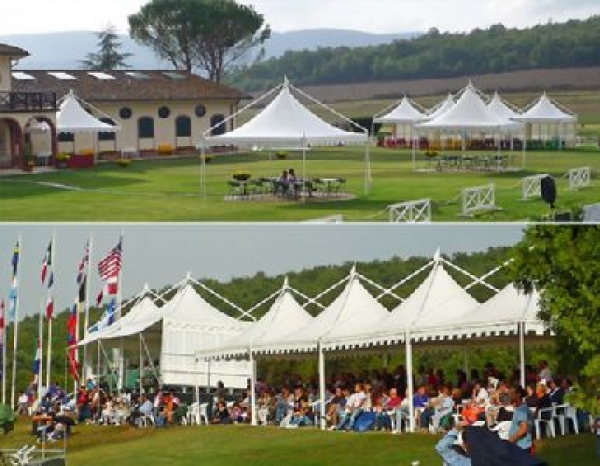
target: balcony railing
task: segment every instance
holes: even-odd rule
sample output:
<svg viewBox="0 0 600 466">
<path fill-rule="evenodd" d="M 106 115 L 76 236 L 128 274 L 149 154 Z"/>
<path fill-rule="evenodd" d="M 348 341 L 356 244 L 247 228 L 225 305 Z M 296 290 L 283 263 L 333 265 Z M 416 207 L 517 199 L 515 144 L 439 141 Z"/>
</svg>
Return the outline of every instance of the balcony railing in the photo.
<svg viewBox="0 0 600 466">
<path fill-rule="evenodd" d="M 0 113 L 20 113 L 57 111 L 57 98 L 56 93 L 48 92 L 0 92 Z"/>
</svg>

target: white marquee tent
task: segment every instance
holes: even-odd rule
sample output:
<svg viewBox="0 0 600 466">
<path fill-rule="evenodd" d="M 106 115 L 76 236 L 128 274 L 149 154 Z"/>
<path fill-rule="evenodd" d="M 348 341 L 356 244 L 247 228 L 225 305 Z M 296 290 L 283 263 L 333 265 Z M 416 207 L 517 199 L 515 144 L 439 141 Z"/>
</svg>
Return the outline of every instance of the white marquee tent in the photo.
<svg viewBox="0 0 600 466">
<path fill-rule="evenodd" d="M 306 179 L 306 151 L 312 146 L 365 145 L 365 191 L 370 187 L 371 179 L 369 152 L 369 131 L 357 125 L 347 118 L 296 88 L 285 79 L 283 83 L 276 87 L 218 125 L 226 125 L 228 121 L 237 119 L 240 114 L 273 96 L 277 92 L 277 96 L 258 114 L 248 122 L 230 132 L 216 136 L 211 136 L 216 127 L 211 128 L 205 132 L 201 146 L 202 150 L 212 146 L 231 145 L 274 149 L 285 148 L 302 148 L 303 155 L 302 177 Z M 355 132 L 345 131 L 326 122 L 310 111 L 293 95 L 292 91 L 320 106 L 359 131 Z M 206 168 L 203 163 L 201 184 L 205 186 L 204 173 Z"/>
<path fill-rule="evenodd" d="M 120 131 L 120 127 L 111 125 L 103 122 L 86 111 L 80 103 L 75 95 L 72 91 L 64 97 L 61 103 L 56 117 L 57 123 L 57 131 L 69 133 L 88 132 L 95 133 L 102 132 L 116 132 Z"/>
<path fill-rule="evenodd" d="M 428 120 L 432 120 L 437 118 L 444 114 L 445 112 L 454 107 L 455 103 L 454 96 L 450 93 L 445 99 L 432 109 L 428 115 Z"/>
<path fill-rule="evenodd" d="M 246 388 L 250 370 L 248 363 L 232 361 L 206 362 L 197 355 L 201 351 L 221 345 L 225 341 L 249 328 L 251 323 L 237 320 L 219 311 L 202 298 L 190 283 L 186 283 L 163 308 L 161 359 L 160 366 L 163 383 L 170 385 L 213 386 L 219 381 L 232 388 Z"/>
</svg>

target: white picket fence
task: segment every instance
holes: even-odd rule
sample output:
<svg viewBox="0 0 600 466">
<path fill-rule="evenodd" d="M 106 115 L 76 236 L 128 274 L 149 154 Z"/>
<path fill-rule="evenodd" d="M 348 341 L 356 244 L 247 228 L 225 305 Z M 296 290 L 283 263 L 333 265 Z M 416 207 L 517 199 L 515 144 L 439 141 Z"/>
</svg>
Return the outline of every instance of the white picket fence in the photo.
<svg viewBox="0 0 600 466">
<path fill-rule="evenodd" d="M 540 174 L 522 178 L 522 200 L 526 201 L 533 198 L 537 198 L 541 197 L 541 180 L 549 176 L 548 174 Z"/>
<path fill-rule="evenodd" d="M 390 214 L 390 223 L 426 223 L 431 222 L 432 218 L 431 200 L 427 199 L 423 199 L 421 200 L 401 203 L 388 206 L 387 208 Z"/>
<path fill-rule="evenodd" d="M 580 167 L 572 169 L 567 173 L 569 186 L 569 189 L 576 190 L 581 188 L 591 186 L 591 169 L 588 165 L 588 167 Z"/>
<path fill-rule="evenodd" d="M 496 206 L 495 185 L 491 183 L 490 185 L 477 187 L 465 188 L 462 192 L 462 209 L 461 216 L 471 216 L 477 212 L 495 210 L 500 210 L 498 206 Z"/>
</svg>

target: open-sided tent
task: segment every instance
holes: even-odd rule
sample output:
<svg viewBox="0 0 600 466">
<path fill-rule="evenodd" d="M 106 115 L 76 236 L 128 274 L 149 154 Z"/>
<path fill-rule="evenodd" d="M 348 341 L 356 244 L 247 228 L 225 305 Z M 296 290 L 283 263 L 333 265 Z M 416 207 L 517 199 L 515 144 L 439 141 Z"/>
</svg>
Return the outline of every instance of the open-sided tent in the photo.
<svg viewBox="0 0 600 466">
<path fill-rule="evenodd" d="M 433 120 L 437 118 L 443 114 L 450 109 L 454 107 L 455 103 L 454 97 L 450 92 L 447 97 L 431 110 L 427 116 L 427 120 Z"/>
<path fill-rule="evenodd" d="M 75 95 L 72 91 L 64 97 L 61 103 L 56 117 L 57 123 L 57 128 L 59 132 L 71 133 L 86 132 L 96 133 L 103 132 L 116 132 L 120 131 L 120 127 L 111 125 L 103 122 L 86 111 L 80 103 Z"/>
<path fill-rule="evenodd" d="M 199 357 L 199 352 L 218 346 L 231 337 L 238 335 L 249 327 L 251 323 L 238 320 L 223 313 L 211 305 L 198 294 L 190 282 L 182 286 L 171 300 L 163 308 L 161 358 L 160 366 L 163 383 L 170 385 L 215 386 L 218 381 L 222 381 L 226 386 L 234 388 L 246 388 L 250 370 L 248 363 L 233 361 L 208 362 Z"/>
<path fill-rule="evenodd" d="M 208 147 L 215 146 L 230 145 L 276 149 L 281 148 L 301 148 L 303 153 L 302 177 L 306 179 L 306 151 L 311 147 L 349 145 L 365 145 L 365 189 L 369 188 L 371 181 L 369 154 L 369 136 L 368 131 L 293 86 L 285 78 L 284 83 L 276 87 L 221 123 L 205 132 L 201 146 L 203 150 Z M 292 91 L 308 99 L 342 119 L 360 132 L 345 131 L 326 122 L 310 111 L 293 95 Z M 278 94 L 263 110 L 248 122 L 230 132 L 215 136 L 211 135 L 217 127 L 226 125 L 228 121 L 234 120 L 242 113 L 273 96 Z M 204 177 L 205 163 L 203 163 L 201 184 L 205 186 Z"/>
<path fill-rule="evenodd" d="M 283 288 L 278 293 L 276 298 L 269 310 L 260 320 L 238 335 L 225 341 L 221 346 L 202 354 L 208 355 L 215 355 L 224 358 L 230 358 L 248 354 L 257 346 L 264 347 L 276 342 L 284 340 L 293 335 L 300 329 L 309 324 L 313 318 L 296 300 L 286 278 Z"/>
<path fill-rule="evenodd" d="M 495 92 L 491 100 L 487 105 L 490 110 L 500 117 L 506 120 L 510 120 L 517 119 L 520 115 L 516 108 L 513 107 L 503 100 L 499 93 Z"/>
<path fill-rule="evenodd" d="M 550 127 L 555 127 L 554 137 L 570 142 L 575 140 L 575 129 L 578 119 L 576 115 L 569 111 L 560 107 L 557 103 L 552 101 L 544 91 L 544 94 L 535 102 L 528 107 L 522 114 L 514 119 L 529 125 L 529 135 L 533 137 L 533 127 L 537 126 L 540 139 L 550 139 Z M 542 131 L 545 125 L 546 131 Z"/>
<path fill-rule="evenodd" d="M 404 96 L 390 112 L 385 113 L 381 116 L 376 115 L 373 119 L 374 123 L 391 124 L 398 126 L 401 125 L 408 125 L 410 129 L 410 138 L 413 151 L 413 169 L 415 168 L 416 160 L 416 153 L 417 143 L 415 140 L 414 134 L 415 124 L 421 122 L 426 121 L 429 117 L 422 111 L 418 109 L 416 104 L 410 100 L 407 96 Z"/>
</svg>

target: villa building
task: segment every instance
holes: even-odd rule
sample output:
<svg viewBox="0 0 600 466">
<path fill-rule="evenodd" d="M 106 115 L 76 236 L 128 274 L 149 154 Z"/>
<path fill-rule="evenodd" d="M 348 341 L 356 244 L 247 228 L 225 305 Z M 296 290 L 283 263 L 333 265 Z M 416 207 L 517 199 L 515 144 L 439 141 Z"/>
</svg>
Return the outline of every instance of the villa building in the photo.
<svg viewBox="0 0 600 466">
<path fill-rule="evenodd" d="M 99 72 L 80 70 L 37 70 L 17 71 L 13 68 L 18 61 L 29 53 L 17 47 L 0 44 L 0 168 L 21 167 L 31 158 L 39 158 L 44 163 L 53 163 L 57 154 L 62 152 L 74 154 L 85 152 L 99 154 L 165 152 L 190 149 L 200 143 L 203 133 L 236 112 L 240 100 L 249 98 L 238 90 L 206 80 L 197 75 L 181 71 L 134 71 L 126 70 Z M 66 133 L 57 128 L 57 113 L 60 108 L 60 100 L 71 92 L 88 105 L 83 107 L 92 115 L 102 121 L 121 128 L 117 133 L 89 132 Z M 232 123 L 218 127 L 218 133 L 234 127 Z"/>
</svg>

